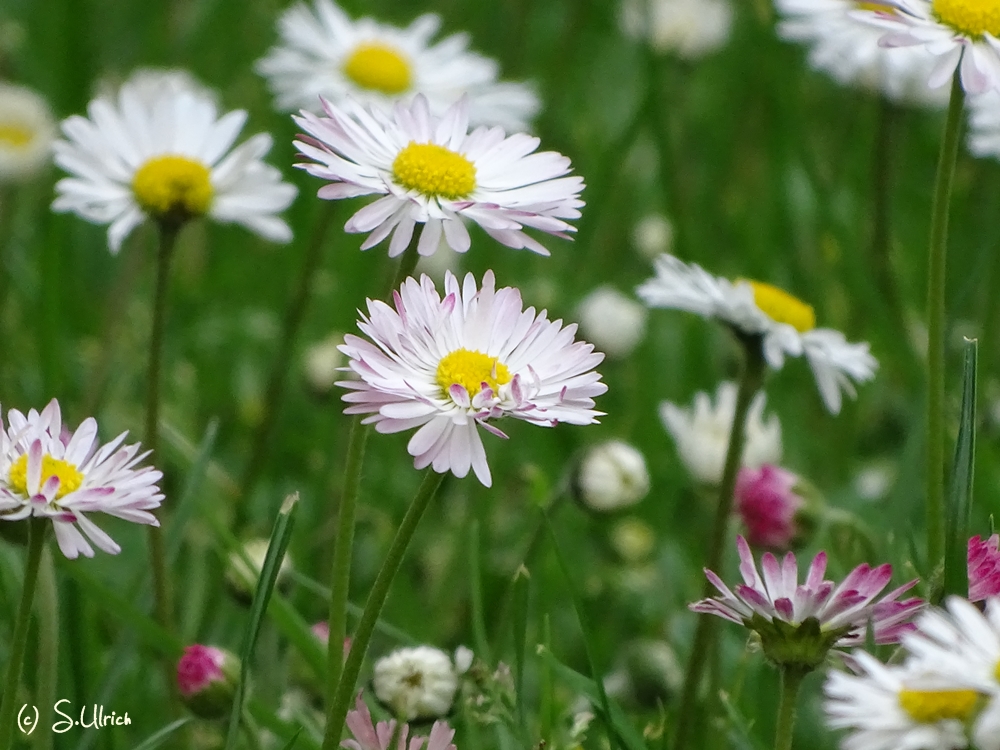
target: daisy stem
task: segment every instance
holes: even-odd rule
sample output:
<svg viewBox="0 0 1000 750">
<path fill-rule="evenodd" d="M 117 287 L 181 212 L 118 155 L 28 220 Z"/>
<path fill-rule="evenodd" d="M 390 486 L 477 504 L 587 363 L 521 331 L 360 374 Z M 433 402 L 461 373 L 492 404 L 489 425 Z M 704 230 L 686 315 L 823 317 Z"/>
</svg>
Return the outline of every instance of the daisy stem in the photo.
<svg viewBox="0 0 1000 750">
<path fill-rule="evenodd" d="M 33 602 L 47 528 L 47 519 L 30 517 L 28 522 L 29 526 L 27 558 L 20 601 L 16 617 L 14 632 L 11 638 L 2 698 L 0 702 L 0 748 L 12 748 L 18 692 Z"/>
<path fill-rule="evenodd" d="M 411 277 L 419 260 L 416 242 L 412 242 L 400 257 L 400 262 L 391 286 L 389 290 L 388 299 L 392 300 L 392 293 L 398 290 L 407 277 Z"/>
<path fill-rule="evenodd" d="M 337 750 L 346 716 L 353 696 L 356 682 L 376 623 L 393 581 L 420 520 L 446 475 L 437 473 L 431 468 L 427 468 L 418 491 L 398 528 L 387 555 L 372 587 L 353 638 L 333 700 L 327 701 L 327 721 L 322 750 Z M 331 631 L 331 644 L 334 637 Z"/>
<path fill-rule="evenodd" d="M 945 302 L 946 259 L 949 206 L 960 138 L 961 121 L 964 105 L 964 93 L 957 70 L 952 83 L 949 107 L 940 152 L 934 191 L 930 233 L 927 304 L 928 336 L 927 363 L 928 368 L 926 496 L 928 569 L 932 571 L 942 562 L 944 535 L 944 472 L 945 450 L 944 409 L 945 380 L 944 369 L 945 350 L 944 342 L 946 319 Z"/>
<path fill-rule="evenodd" d="M 158 426 L 162 359 L 170 265 L 180 227 L 180 223 L 163 221 L 159 226 L 159 244 L 156 273 L 152 328 L 147 376 L 144 447 L 156 455 L 159 433 Z M 149 527 L 149 547 L 154 587 L 154 596 L 156 619 L 163 627 L 172 632 L 173 607 L 162 528 L 158 525 Z M 162 664 L 167 691 L 172 691 L 174 683 L 173 663 L 167 658 Z"/>
<path fill-rule="evenodd" d="M 250 456 L 245 468 L 241 484 L 242 502 L 237 504 L 235 526 L 239 529 L 245 521 L 251 495 L 263 472 L 274 426 L 285 389 L 289 366 L 310 299 L 313 280 L 323 258 L 323 249 L 328 232 L 336 213 L 336 204 L 331 203 L 323 208 L 309 238 L 302 264 L 293 294 L 286 311 L 279 339 L 279 348 L 274 358 L 265 393 L 262 416 L 254 435 Z"/>
<path fill-rule="evenodd" d="M 774 746 L 775 750 L 792 750 L 793 733 L 796 717 L 796 709 L 797 697 L 803 680 L 808 673 L 806 670 L 792 666 L 783 666 L 781 670 L 781 687 Z"/>
<path fill-rule="evenodd" d="M 727 546 L 727 532 L 732 508 L 735 483 L 745 444 L 747 415 L 753 398 L 762 385 L 766 367 L 760 340 L 756 337 L 741 337 L 745 354 L 743 370 L 738 390 L 734 415 L 719 493 L 716 512 L 712 527 L 705 569 L 720 571 L 724 552 Z M 700 617 L 698 621 L 687 667 L 674 733 L 673 750 L 684 750 L 689 744 L 697 718 L 698 695 L 705 670 L 712 660 L 716 630 L 714 617 Z M 713 588 L 706 580 L 703 592 L 703 598 L 711 597 Z"/>
</svg>

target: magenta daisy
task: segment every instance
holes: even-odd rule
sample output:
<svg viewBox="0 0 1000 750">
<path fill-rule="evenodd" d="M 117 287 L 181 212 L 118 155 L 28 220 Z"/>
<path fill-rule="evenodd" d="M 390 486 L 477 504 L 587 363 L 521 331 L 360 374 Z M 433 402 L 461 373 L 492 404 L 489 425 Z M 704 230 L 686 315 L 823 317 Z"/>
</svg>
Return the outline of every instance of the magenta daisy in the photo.
<svg viewBox="0 0 1000 750">
<path fill-rule="evenodd" d="M 432 115 L 426 97 L 418 95 L 408 104 L 396 104 L 390 115 L 376 108 L 369 110 L 349 98 L 339 105 L 323 100 L 325 118 L 304 111 L 294 120 L 307 134 L 294 143 L 309 161 L 297 165 L 312 175 L 332 183 L 319 189 L 318 197 L 330 200 L 369 195 L 384 196 L 358 211 L 345 225 L 347 233 L 370 233 L 361 247 L 368 250 L 392 235 L 389 245 L 390 258 L 399 255 L 409 246 L 416 224 L 423 224 L 418 246 L 419 255 L 433 255 L 442 240 L 456 252 L 466 252 L 472 242 L 465 222 L 474 222 L 502 245 L 548 255 L 548 251 L 524 229 L 533 229 L 566 239 L 576 229 L 565 220 L 580 218 L 582 178 L 570 175 L 570 159 L 555 152 L 536 153 L 540 139 L 521 133 L 509 136 L 499 127 L 480 127 L 468 132 L 468 104 L 463 98 L 439 118 Z"/>
<path fill-rule="evenodd" d="M 994 534 L 984 541 L 978 534 L 968 541 L 967 566 L 969 588 L 969 600 L 974 602 L 983 600 L 989 597 L 1000 595 L 1000 535 Z"/>
<path fill-rule="evenodd" d="M 899 597 L 916 584 L 914 580 L 875 600 L 891 579 L 891 566 L 887 563 L 872 569 L 868 564 L 858 565 L 840 584 L 824 579 L 828 556 L 822 551 L 813 559 L 803 583 L 798 583 L 798 566 L 794 553 L 787 553 L 782 562 L 769 552 L 763 554 L 760 574 L 747 541 L 741 535 L 737 539 L 741 573 L 744 583 L 732 590 L 712 571 L 706 569 L 705 574 L 721 595 L 689 605 L 692 611 L 716 615 L 754 630 L 761 636 L 765 653 L 778 665 L 794 663 L 811 668 L 818 666 L 831 648 L 845 648 L 863 644 L 870 623 L 876 644 L 896 643 L 904 633 L 914 628 L 909 620 L 924 604 L 916 598 L 898 601 Z"/>
<path fill-rule="evenodd" d="M 456 746 L 452 742 L 455 731 L 444 720 L 435 721 L 428 737 L 418 736 L 409 737 L 410 726 L 405 722 L 396 732 L 396 720 L 382 721 L 376 725 L 367 706 L 359 693 L 356 699 L 356 708 L 347 713 L 346 724 L 354 738 L 342 740 L 341 746 L 350 750 L 389 750 L 394 736 L 398 737 L 395 750 L 421 750 L 426 742 L 426 750 L 455 750 Z"/>
<path fill-rule="evenodd" d="M 54 398 L 40 414 L 32 408 L 26 416 L 15 409 L 8 410 L 6 431 L 0 420 L 0 521 L 18 521 L 32 516 L 51 518 L 59 547 L 67 558 L 74 559 L 80 554 L 92 557 L 94 552 L 87 539 L 106 553 L 117 554 L 121 548 L 86 515 L 92 512 L 101 512 L 138 523 L 158 526 L 157 518 L 150 512 L 158 507 L 163 499 L 157 484 L 163 473 L 151 467 L 135 468 L 149 453 L 141 453 L 139 444 L 123 445 L 126 432 L 100 447 L 97 437 L 97 422 L 92 418 L 85 419 L 73 433 L 62 422 L 59 404 Z"/>
<path fill-rule="evenodd" d="M 471 273 L 462 282 L 447 272 L 443 299 L 428 276 L 407 279 L 393 295 L 393 306 L 377 300 L 367 300 L 368 316 L 363 315 L 358 327 L 371 341 L 349 334 L 340 348 L 350 359 L 350 368 L 360 379 L 337 383 L 351 391 L 342 398 L 351 405 L 344 412 L 369 415 L 363 420 L 384 434 L 419 428 L 407 445 L 418 470 L 431 465 L 436 472 L 465 477 L 471 468 L 483 485 L 491 486 L 491 476 L 478 427 L 503 438 L 508 437 L 490 422 L 508 416 L 542 426 L 553 426 L 561 422 L 584 425 L 598 421 L 593 399 L 608 389 L 594 369 L 604 358 L 591 344 L 574 340 L 577 325 L 547 320 L 547 313 L 524 308 L 519 290 L 508 286 L 497 291 L 492 271 L 485 272 L 480 289 Z"/>
</svg>

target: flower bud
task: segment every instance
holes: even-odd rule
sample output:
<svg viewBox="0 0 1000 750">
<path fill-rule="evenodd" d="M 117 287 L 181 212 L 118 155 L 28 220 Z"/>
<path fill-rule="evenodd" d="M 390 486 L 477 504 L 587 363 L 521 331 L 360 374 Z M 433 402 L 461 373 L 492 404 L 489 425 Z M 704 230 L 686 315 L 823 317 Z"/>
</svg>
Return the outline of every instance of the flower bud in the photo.
<svg viewBox="0 0 1000 750">
<path fill-rule="evenodd" d="M 674 230 L 670 221 L 664 216 L 657 214 L 650 214 L 639 220 L 633 231 L 632 238 L 634 244 L 640 255 L 648 260 L 652 260 L 661 254 L 670 254 L 673 248 Z"/>
<path fill-rule="evenodd" d="M 306 381 L 311 391 L 317 396 L 323 397 L 329 394 L 335 383 L 342 375 L 339 370 L 344 360 L 344 355 L 337 349 L 343 342 L 343 336 L 339 334 L 333 334 L 309 347 L 304 356 L 304 365 Z"/>
<path fill-rule="evenodd" d="M 791 548 L 801 532 L 795 519 L 806 502 L 796 491 L 799 478 L 791 472 L 771 464 L 766 464 L 758 469 L 744 467 L 740 469 L 735 486 L 735 509 L 747 530 L 747 539 L 752 546 L 784 550 Z"/>
<path fill-rule="evenodd" d="M 449 712 L 459 683 L 450 657 L 444 651 L 428 646 L 419 647 L 399 649 L 380 659 L 374 665 L 373 687 L 377 698 L 391 709 L 394 714 L 406 720 L 438 718 Z"/>
<path fill-rule="evenodd" d="M 613 287 L 605 285 L 594 290 L 583 299 L 578 308 L 577 315 L 581 331 L 596 348 L 611 358 L 624 358 L 634 350 L 645 334 L 648 311 L 643 304 L 623 294 Z"/>
<path fill-rule="evenodd" d="M 595 511 L 614 511 L 636 504 L 648 494 L 650 487 L 650 480 L 644 457 L 638 449 L 622 441 L 611 440 L 592 447 L 585 452 L 575 479 L 575 488 L 580 502 L 586 507 Z"/>
<path fill-rule="evenodd" d="M 48 104 L 40 95 L 31 89 L 0 82 L 0 183 L 28 179 L 40 173 L 50 163 L 52 146 L 57 134 L 54 119 Z"/>
<path fill-rule="evenodd" d="M 235 655 L 223 649 L 195 644 L 187 647 L 177 665 L 177 683 L 182 699 L 192 712 L 200 717 L 210 719 L 221 718 L 229 713 L 240 676 L 240 664 Z"/>
<path fill-rule="evenodd" d="M 1000 535 L 994 534 L 984 541 L 979 535 L 968 540 L 967 566 L 969 589 L 969 600 L 974 602 L 983 600 L 1000 594 Z"/>
<path fill-rule="evenodd" d="M 269 540 L 260 538 L 247 541 L 243 547 L 243 552 L 253 567 L 248 567 L 247 563 L 240 554 L 235 552 L 229 555 L 225 578 L 230 590 L 239 601 L 249 605 L 252 600 L 268 549 Z M 286 582 L 288 574 L 292 566 L 290 557 L 286 554 L 282 560 L 276 582 L 276 586 L 280 587 Z"/>
</svg>

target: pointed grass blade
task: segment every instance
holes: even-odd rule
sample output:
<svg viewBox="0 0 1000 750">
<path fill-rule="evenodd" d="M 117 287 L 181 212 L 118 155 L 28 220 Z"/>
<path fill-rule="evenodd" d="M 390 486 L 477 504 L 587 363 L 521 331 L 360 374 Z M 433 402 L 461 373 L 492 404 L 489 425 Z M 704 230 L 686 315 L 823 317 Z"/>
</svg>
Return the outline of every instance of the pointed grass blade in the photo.
<svg viewBox="0 0 1000 750">
<path fill-rule="evenodd" d="M 966 339 L 963 374 L 963 390 L 959 428 L 947 497 L 944 579 L 944 595 L 955 594 L 965 597 L 968 593 L 967 555 L 973 491 L 976 432 L 976 406 L 978 341 Z"/>
</svg>

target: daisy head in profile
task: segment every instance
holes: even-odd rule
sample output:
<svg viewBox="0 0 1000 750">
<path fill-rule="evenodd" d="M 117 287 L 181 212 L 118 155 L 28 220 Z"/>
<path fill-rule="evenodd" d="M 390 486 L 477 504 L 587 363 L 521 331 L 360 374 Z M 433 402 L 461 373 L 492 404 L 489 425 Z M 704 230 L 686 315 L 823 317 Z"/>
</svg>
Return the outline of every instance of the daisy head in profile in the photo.
<svg viewBox="0 0 1000 750">
<path fill-rule="evenodd" d="M 56 133 L 55 123 L 49 105 L 42 96 L 29 88 L 0 82 L 0 183 L 21 181 L 34 177 L 50 164 L 52 146 Z"/>
<path fill-rule="evenodd" d="M 498 125 L 512 131 L 524 131 L 541 106 L 533 88 L 525 84 L 498 81 L 499 67 L 495 61 L 469 50 L 467 34 L 454 34 L 433 42 L 442 22 L 438 15 L 422 14 L 404 29 L 366 17 L 354 21 L 332 0 L 316 0 L 311 8 L 304 3 L 295 4 L 281 15 L 278 26 L 280 40 L 256 66 L 257 71 L 266 78 L 280 109 L 320 111 L 320 96 L 340 106 L 349 97 L 364 104 L 387 108 L 397 102 L 423 92 L 434 115 L 441 116 L 459 97 L 468 96 L 471 122 L 475 125 Z"/>
<path fill-rule="evenodd" d="M 279 170 L 261 161 L 272 145 L 271 135 L 259 134 L 232 148 L 247 118 L 246 111 L 236 110 L 220 116 L 213 97 L 200 88 L 177 86 L 177 79 L 138 77 L 123 84 L 115 97 L 100 96 L 88 105 L 88 117 L 72 116 L 62 123 L 63 138 L 55 142 L 55 163 L 69 174 L 57 183 L 53 211 L 74 213 L 93 223 L 108 224 L 108 240 L 111 253 L 117 253 L 128 234 L 146 219 L 176 227 L 190 219 L 206 216 L 221 223 L 238 223 L 272 242 L 288 242 L 292 235 L 289 227 L 277 214 L 287 208 L 295 197 L 296 187 L 283 182 Z"/>
<path fill-rule="evenodd" d="M 570 159 L 556 152 L 536 152 L 540 139 L 521 133 L 507 136 L 502 128 L 481 126 L 469 132 L 468 100 L 458 101 L 441 118 L 432 115 L 428 99 L 421 93 L 410 102 L 397 104 L 390 113 L 349 100 L 339 105 L 324 100 L 324 117 L 305 112 L 294 118 L 306 134 L 294 143 L 307 161 L 296 165 L 328 183 L 317 192 L 320 199 L 337 199 L 371 195 L 380 197 L 357 212 L 345 225 L 346 232 L 369 234 L 361 247 L 368 250 L 389 237 L 389 257 L 400 255 L 410 244 L 416 225 L 422 225 L 417 249 L 421 256 L 432 255 L 443 242 L 458 252 L 466 252 L 472 243 L 466 223 L 477 224 L 499 243 L 515 249 L 525 248 L 547 256 L 548 250 L 524 230 L 535 230 L 566 239 L 576 228 L 567 222 L 580 217 L 582 178 L 570 175 Z"/>
<path fill-rule="evenodd" d="M 393 306 L 370 299 L 358 326 L 367 338 L 348 335 L 342 348 L 357 379 L 339 382 L 349 392 L 342 398 L 350 404 L 345 413 L 367 415 L 363 421 L 374 424 L 379 433 L 393 433 L 417 428 L 407 447 L 418 470 L 431 465 L 437 473 L 449 472 L 463 478 L 471 469 L 483 485 L 490 486 L 492 481 L 479 429 L 507 438 L 494 422 L 506 416 L 549 428 L 561 422 L 586 426 L 597 421 L 594 398 L 607 390 L 595 368 L 604 358 L 591 344 L 574 340 L 577 325 L 548 320 L 546 312 L 523 307 L 520 293 L 515 287 L 496 289 L 493 272 L 486 272 L 479 287 L 471 273 L 461 282 L 450 272 L 446 274 L 443 297 L 429 277 L 408 278 L 393 296 Z"/>
<path fill-rule="evenodd" d="M 8 410 L 6 430 L 0 420 L 0 523 L 17 521 L 33 517 L 51 519 L 59 547 L 67 558 L 95 555 L 90 542 L 108 554 L 118 554 L 120 546 L 88 517 L 93 513 L 103 513 L 141 524 L 159 525 L 152 511 L 159 507 L 163 498 L 157 485 L 163 474 L 150 466 L 137 466 L 149 453 L 141 453 L 139 444 L 124 445 L 125 432 L 103 446 L 98 442 L 96 421 L 92 418 L 85 419 L 74 432 L 63 424 L 58 403 L 54 398 L 40 413 L 32 409 L 26 415 L 15 409 Z"/>
<path fill-rule="evenodd" d="M 637 294 L 651 307 L 683 310 L 718 320 L 730 326 L 736 334 L 751 345 L 759 345 L 764 359 L 772 369 L 781 369 L 786 356 L 804 356 L 809 363 L 824 403 L 831 413 L 838 414 L 842 404 L 842 392 L 855 395 L 853 383 L 867 381 L 874 377 L 877 365 L 867 343 L 849 343 L 841 332 L 827 328 L 817 328 L 814 308 L 781 289 L 766 283 L 742 279 L 735 281 L 711 275 L 696 264 L 687 264 L 670 255 L 661 255 L 655 262 L 656 275 L 637 288 Z"/>
</svg>

